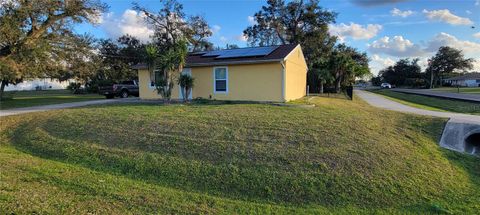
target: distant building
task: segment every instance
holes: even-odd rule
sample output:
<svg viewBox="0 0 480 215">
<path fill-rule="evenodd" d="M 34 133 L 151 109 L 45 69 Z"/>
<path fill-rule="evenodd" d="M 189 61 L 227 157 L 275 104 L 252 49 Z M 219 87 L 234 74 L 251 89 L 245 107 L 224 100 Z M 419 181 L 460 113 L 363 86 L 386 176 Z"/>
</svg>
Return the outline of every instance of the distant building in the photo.
<svg viewBox="0 0 480 215">
<path fill-rule="evenodd" d="M 44 78 L 38 78 L 36 79 L 30 80 L 26 80 L 16 85 L 10 84 L 9 85 L 5 87 L 5 91 L 15 91 L 36 90 L 45 90 L 62 89 L 66 89 L 66 87 L 71 83 L 69 82 L 74 82 L 74 80 L 69 80 L 63 81 L 61 82 L 56 79 Z"/>
<path fill-rule="evenodd" d="M 480 73 L 467 73 L 467 74 L 460 76 L 455 77 L 447 79 L 444 80 L 445 83 L 448 83 L 452 85 L 453 86 L 474 87 L 480 87 Z"/>
</svg>

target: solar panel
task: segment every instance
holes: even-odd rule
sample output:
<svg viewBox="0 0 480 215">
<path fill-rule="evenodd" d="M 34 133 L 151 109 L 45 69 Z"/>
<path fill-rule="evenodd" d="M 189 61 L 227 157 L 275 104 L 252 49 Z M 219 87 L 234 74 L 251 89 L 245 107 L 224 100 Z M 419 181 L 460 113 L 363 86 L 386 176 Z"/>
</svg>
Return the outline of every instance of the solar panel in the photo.
<svg viewBox="0 0 480 215">
<path fill-rule="evenodd" d="M 241 49 L 225 50 L 226 51 L 231 51 L 229 52 L 225 52 L 216 57 L 216 59 L 228 58 L 243 57 L 260 56 L 264 56 L 269 54 L 274 51 L 277 47 L 278 46 L 272 46 L 270 47 L 265 47 L 245 48 Z"/>
<path fill-rule="evenodd" d="M 201 56 L 207 57 L 218 56 L 220 55 L 222 51 L 226 51 L 224 50 L 214 50 L 216 51 L 211 51 Z"/>
<path fill-rule="evenodd" d="M 219 50 L 211 51 L 207 53 L 202 55 L 202 57 L 216 57 L 216 59 L 230 58 L 243 57 L 260 56 L 264 56 L 269 54 L 275 50 L 279 46 L 271 46 L 269 47 L 263 47 L 245 48 L 237 49 L 223 50 Z"/>
</svg>

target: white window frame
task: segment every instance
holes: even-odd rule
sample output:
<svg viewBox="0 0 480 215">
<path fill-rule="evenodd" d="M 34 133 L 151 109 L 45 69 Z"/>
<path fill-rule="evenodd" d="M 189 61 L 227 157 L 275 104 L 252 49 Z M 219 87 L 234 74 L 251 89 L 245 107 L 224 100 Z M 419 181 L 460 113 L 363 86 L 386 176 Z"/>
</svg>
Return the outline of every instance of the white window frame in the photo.
<svg viewBox="0 0 480 215">
<path fill-rule="evenodd" d="M 214 94 L 228 94 L 229 90 L 228 72 L 228 67 L 226 66 L 221 66 L 217 67 L 214 67 L 213 70 L 213 84 Z M 226 82 L 226 91 L 217 91 L 216 88 L 216 72 L 215 74 L 216 69 L 221 69 L 219 68 L 224 68 L 226 71 L 226 78 L 224 79 L 217 79 L 220 80 L 225 80 Z"/>
</svg>

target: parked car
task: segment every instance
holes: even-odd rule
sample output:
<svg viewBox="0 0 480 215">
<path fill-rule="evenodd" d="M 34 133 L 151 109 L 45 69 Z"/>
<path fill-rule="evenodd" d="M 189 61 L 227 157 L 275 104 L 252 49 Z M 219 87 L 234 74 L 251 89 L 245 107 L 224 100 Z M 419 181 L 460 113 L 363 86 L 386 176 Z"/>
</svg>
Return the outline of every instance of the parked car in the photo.
<svg viewBox="0 0 480 215">
<path fill-rule="evenodd" d="M 118 84 L 99 86 L 99 94 L 104 95 L 105 95 L 107 99 L 111 99 L 117 96 L 122 98 L 126 98 L 131 95 L 135 96 L 139 96 L 139 91 L 138 82 L 134 80 L 132 81 L 124 81 Z"/>
<path fill-rule="evenodd" d="M 382 83 L 381 86 L 382 89 L 391 89 L 392 87 L 392 85 L 388 83 Z"/>
</svg>

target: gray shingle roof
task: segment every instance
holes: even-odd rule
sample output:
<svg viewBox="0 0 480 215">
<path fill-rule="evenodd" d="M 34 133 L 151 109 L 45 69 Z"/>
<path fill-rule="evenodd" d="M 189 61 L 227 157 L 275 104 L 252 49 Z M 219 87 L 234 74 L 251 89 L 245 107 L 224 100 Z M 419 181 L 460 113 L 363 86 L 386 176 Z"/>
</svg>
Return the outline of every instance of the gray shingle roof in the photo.
<svg viewBox="0 0 480 215">
<path fill-rule="evenodd" d="M 480 79 L 480 73 L 468 73 L 466 74 L 461 76 L 453 77 L 445 80 L 450 81 L 456 81 L 471 80 L 475 80 Z"/>
</svg>

